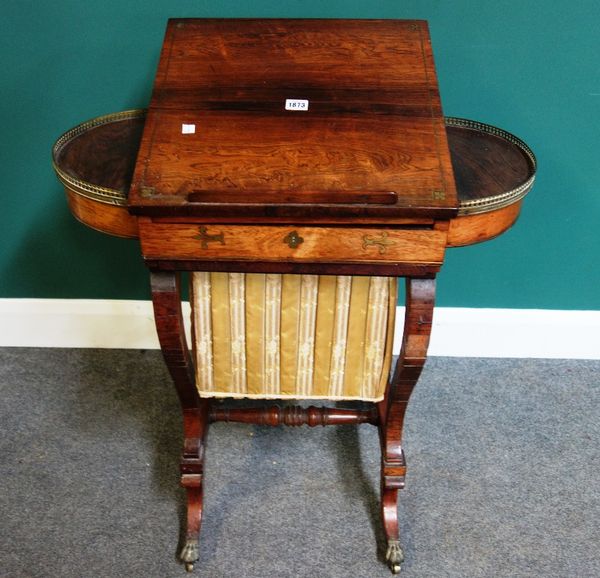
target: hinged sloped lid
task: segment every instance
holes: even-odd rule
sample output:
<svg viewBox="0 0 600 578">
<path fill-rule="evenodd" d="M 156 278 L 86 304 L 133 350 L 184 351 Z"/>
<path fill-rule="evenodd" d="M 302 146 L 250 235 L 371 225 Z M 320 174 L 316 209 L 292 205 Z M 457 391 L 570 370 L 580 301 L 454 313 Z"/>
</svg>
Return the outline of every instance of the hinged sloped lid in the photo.
<svg viewBox="0 0 600 578">
<path fill-rule="evenodd" d="M 316 220 L 352 218 L 450 217 L 456 213 L 457 200 L 427 26 L 424 21 L 330 20 L 223 20 L 185 19 L 169 21 L 129 198 L 130 211 L 138 214 L 196 216 L 259 217 L 275 221 L 281 217 Z"/>
</svg>

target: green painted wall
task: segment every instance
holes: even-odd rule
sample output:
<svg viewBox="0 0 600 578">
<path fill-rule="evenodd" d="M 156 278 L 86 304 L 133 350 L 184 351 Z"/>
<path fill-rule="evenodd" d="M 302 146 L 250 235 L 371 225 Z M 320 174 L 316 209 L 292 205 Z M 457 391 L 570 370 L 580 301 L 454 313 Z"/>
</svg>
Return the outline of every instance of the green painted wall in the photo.
<svg viewBox="0 0 600 578">
<path fill-rule="evenodd" d="M 479 246 L 450 250 L 439 283 L 439 305 L 450 306 L 575 309 L 600 309 L 599 234 L 600 198 L 600 4 L 595 0 L 549 0 L 476 2 L 464 0 L 351 0 L 225 1 L 105 0 L 101 2 L 3 0 L 0 41 L 0 156 L 2 209 L 0 213 L 0 297 L 94 298 L 147 299 L 146 274 L 135 242 L 108 238 L 73 221 L 50 165 L 51 144 L 63 131 L 88 118 L 128 108 L 141 107 L 147 103 L 167 17 L 297 17 L 420 18 L 429 20 L 445 114 L 473 118 L 505 128 L 527 141 L 539 157 L 539 178 L 516 227 L 498 239 Z"/>
</svg>

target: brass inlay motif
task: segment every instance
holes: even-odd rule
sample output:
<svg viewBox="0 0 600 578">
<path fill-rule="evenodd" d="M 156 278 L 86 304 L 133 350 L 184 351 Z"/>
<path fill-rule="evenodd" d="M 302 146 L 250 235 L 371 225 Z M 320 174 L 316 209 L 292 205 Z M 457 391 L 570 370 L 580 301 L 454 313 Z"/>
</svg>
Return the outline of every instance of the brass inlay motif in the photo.
<svg viewBox="0 0 600 578">
<path fill-rule="evenodd" d="M 155 195 L 155 187 L 147 186 L 141 186 L 140 189 L 140 196 L 144 197 L 145 198 L 150 197 Z"/>
<path fill-rule="evenodd" d="M 436 190 L 432 191 L 432 199 L 435 200 L 444 200 L 445 198 L 445 191 L 441 190 Z"/>
<path fill-rule="evenodd" d="M 363 241 L 362 245 L 363 249 L 367 249 L 367 247 L 373 245 L 377 246 L 380 254 L 384 254 L 386 251 L 388 246 L 394 245 L 396 243 L 388 238 L 388 232 L 384 231 L 379 238 L 368 236 L 370 235 L 363 235 Z"/>
<path fill-rule="evenodd" d="M 218 242 L 222 245 L 225 245 L 224 236 L 224 232 L 213 234 L 209 234 L 206 226 L 201 226 L 199 229 L 199 235 L 193 237 L 201 241 L 201 246 L 203 249 L 207 249 L 209 243 L 214 242 Z"/>
<path fill-rule="evenodd" d="M 298 235 L 297 231 L 292 231 L 284 237 L 283 242 L 288 244 L 289 247 L 293 249 L 297 248 L 300 244 L 304 242 L 304 239 Z"/>
</svg>

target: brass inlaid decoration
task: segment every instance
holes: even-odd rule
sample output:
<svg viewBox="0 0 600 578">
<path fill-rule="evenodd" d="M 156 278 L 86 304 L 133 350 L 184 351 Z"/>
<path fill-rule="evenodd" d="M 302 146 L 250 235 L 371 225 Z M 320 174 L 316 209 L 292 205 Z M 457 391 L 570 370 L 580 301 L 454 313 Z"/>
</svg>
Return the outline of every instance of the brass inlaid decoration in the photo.
<svg viewBox="0 0 600 578">
<path fill-rule="evenodd" d="M 201 226 L 199 229 L 199 235 L 193 237 L 201 241 L 201 246 L 203 249 L 207 249 L 209 243 L 214 242 L 218 242 L 222 245 L 225 245 L 224 236 L 223 232 L 214 234 L 209 234 L 206 226 Z"/>
<path fill-rule="evenodd" d="M 288 244 L 289 247 L 293 249 L 297 248 L 300 244 L 304 242 L 304 239 L 298 235 L 297 231 L 293 230 L 284 237 L 283 242 Z"/>
<path fill-rule="evenodd" d="M 386 251 L 388 246 L 394 245 L 396 243 L 388 238 L 388 232 L 384 231 L 380 237 L 374 237 L 367 235 L 363 235 L 363 241 L 362 245 L 363 249 L 368 249 L 366 248 L 372 245 L 377 246 L 380 254 L 384 254 Z"/>
<path fill-rule="evenodd" d="M 155 187 L 147 186 L 144 186 L 140 187 L 140 195 L 145 198 L 150 197 L 155 195 Z"/>
</svg>

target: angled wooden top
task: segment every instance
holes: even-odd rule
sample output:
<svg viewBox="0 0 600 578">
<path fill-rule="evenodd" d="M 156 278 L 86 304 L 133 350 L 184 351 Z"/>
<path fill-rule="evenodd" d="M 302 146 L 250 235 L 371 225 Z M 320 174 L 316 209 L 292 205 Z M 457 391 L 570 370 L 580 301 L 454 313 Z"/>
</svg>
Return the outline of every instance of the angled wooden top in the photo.
<svg viewBox="0 0 600 578">
<path fill-rule="evenodd" d="M 427 26 L 424 21 L 366 20 L 257 20 L 186 19 L 169 20 L 129 198 L 130 212 L 148 215 L 250 217 L 276 222 L 278 218 L 296 218 L 299 222 L 356 219 L 449 218 L 456 213 L 457 199 Z"/>
</svg>

